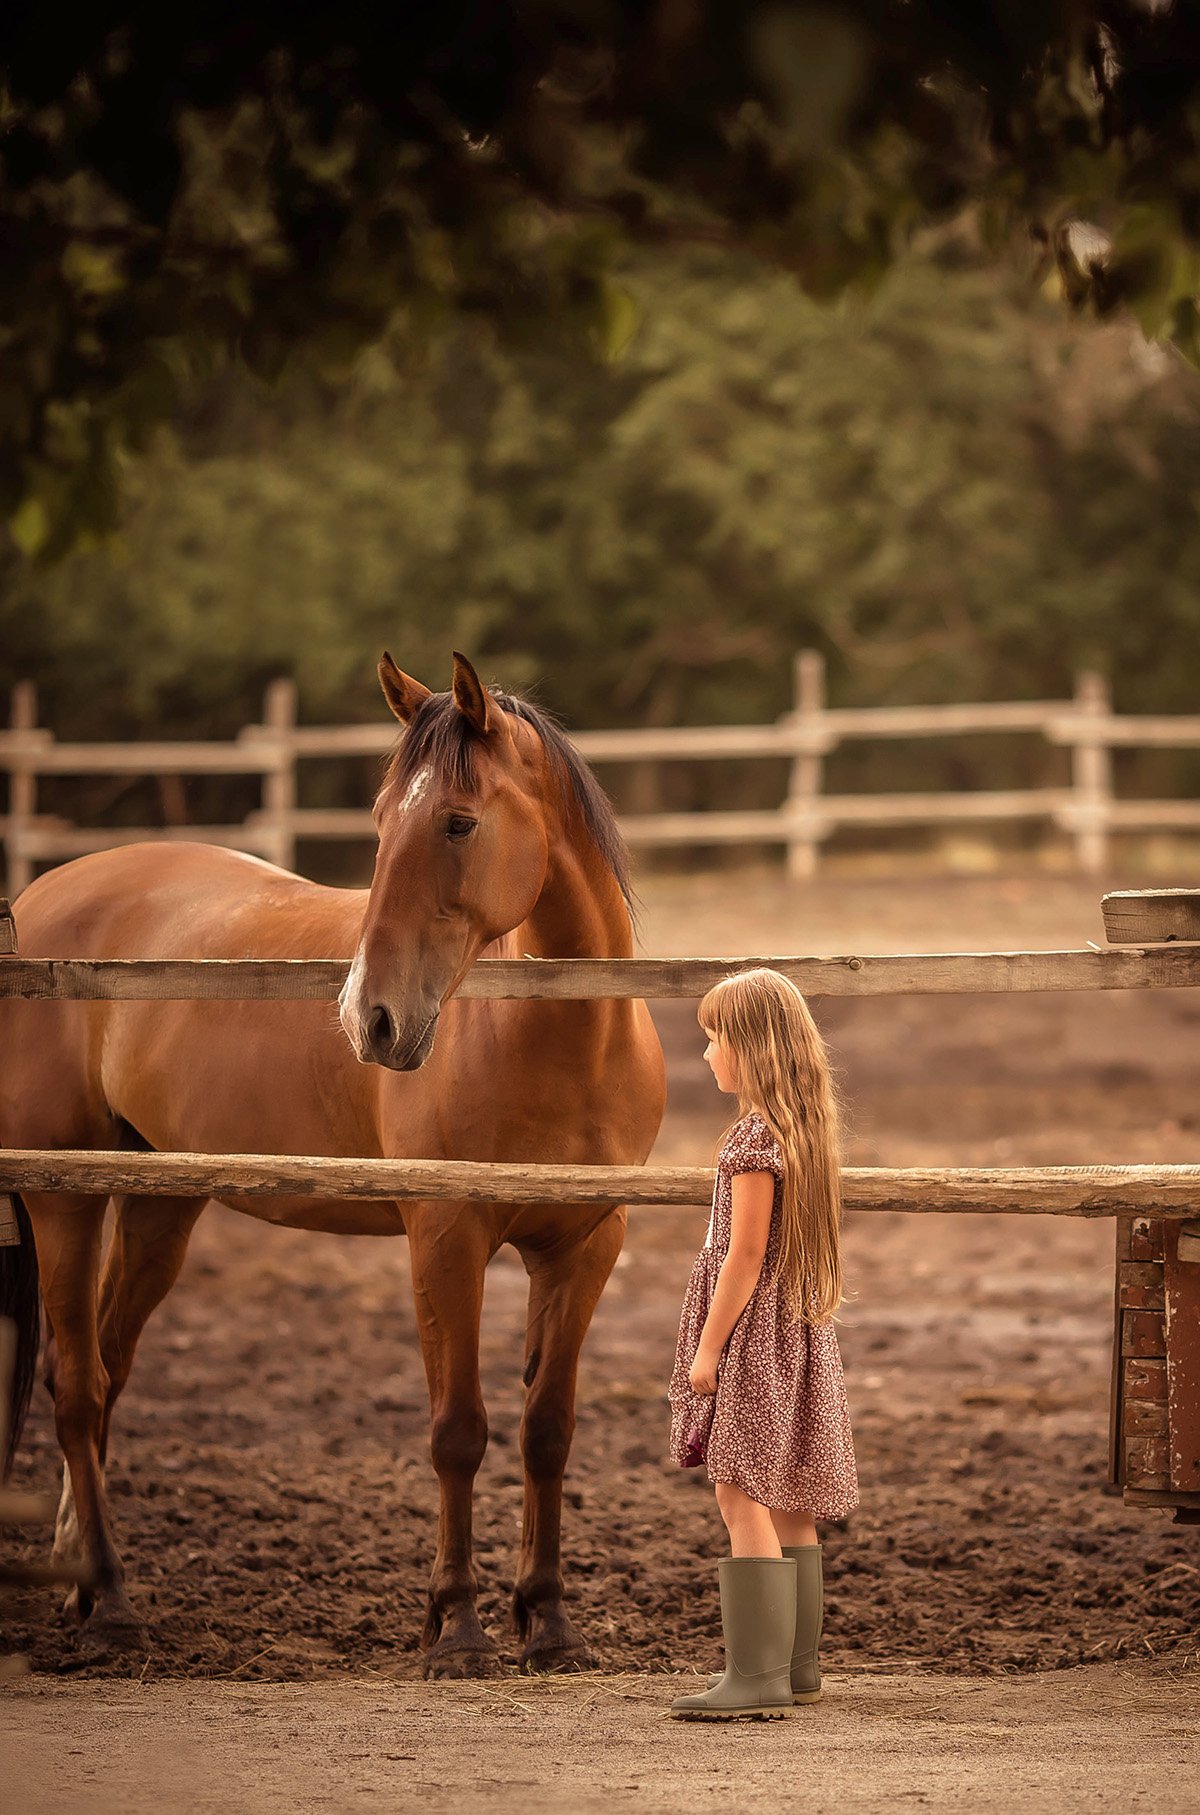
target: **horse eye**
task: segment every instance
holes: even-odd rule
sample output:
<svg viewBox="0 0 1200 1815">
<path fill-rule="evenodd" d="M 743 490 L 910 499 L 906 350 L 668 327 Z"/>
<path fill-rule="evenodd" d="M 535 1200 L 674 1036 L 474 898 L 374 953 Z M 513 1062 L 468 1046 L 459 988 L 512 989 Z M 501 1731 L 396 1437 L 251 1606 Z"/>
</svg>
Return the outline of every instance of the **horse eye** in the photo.
<svg viewBox="0 0 1200 1815">
<path fill-rule="evenodd" d="M 462 840 L 469 836 L 475 828 L 477 823 L 474 819 L 460 815 L 453 815 L 446 823 L 446 835 L 453 840 Z"/>
</svg>

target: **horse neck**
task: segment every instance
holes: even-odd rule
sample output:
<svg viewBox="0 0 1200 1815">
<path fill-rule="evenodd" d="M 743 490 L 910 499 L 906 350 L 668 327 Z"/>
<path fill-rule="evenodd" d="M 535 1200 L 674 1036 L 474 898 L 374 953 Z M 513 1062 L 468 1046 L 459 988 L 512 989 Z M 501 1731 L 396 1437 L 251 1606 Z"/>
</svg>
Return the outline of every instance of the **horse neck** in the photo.
<svg viewBox="0 0 1200 1815">
<path fill-rule="evenodd" d="M 561 828 L 552 828 L 550 853 L 545 883 L 530 915 L 504 941 L 511 953 L 541 957 L 629 957 L 633 948 L 631 919 L 620 887 L 577 810 L 571 810 Z"/>
</svg>

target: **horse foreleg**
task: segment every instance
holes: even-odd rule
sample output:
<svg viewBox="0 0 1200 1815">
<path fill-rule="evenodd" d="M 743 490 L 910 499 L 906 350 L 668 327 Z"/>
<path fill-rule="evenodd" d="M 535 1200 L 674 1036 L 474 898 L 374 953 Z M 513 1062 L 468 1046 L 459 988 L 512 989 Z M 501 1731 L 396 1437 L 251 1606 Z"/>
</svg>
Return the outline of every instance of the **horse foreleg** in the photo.
<svg viewBox="0 0 1200 1815">
<path fill-rule="evenodd" d="M 440 1484 L 440 1508 L 436 1555 L 430 1579 L 428 1611 L 421 1641 L 427 1678 L 472 1677 L 496 1673 L 497 1647 L 482 1629 L 476 1605 L 477 1581 L 472 1559 L 472 1505 L 474 1480 L 485 1453 L 488 1432 L 479 1376 L 479 1338 L 484 1272 L 494 1248 L 479 1211 L 472 1205 L 447 1222 L 445 1205 L 423 1207 L 408 1219 L 414 1298 L 430 1395 L 432 1459 Z"/>
<path fill-rule="evenodd" d="M 89 1578 L 75 1598 L 76 1609 L 87 1621 L 88 1643 L 106 1648 L 140 1641 L 143 1630 L 124 1589 L 124 1571 L 111 1531 L 100 1456 L 101 1432 L 109 1382 L 100 1356 L 97 1320 L 97 1286 L 106 1199 L 82 1195 L 25 1194 L 34 1233 L 44 1302 L 54 1341 L 53 1385 L 56 1427 L 70 1485 L 61 1506 L 57 1551 L 77 1539 L 79 1559 Z"/>
<path fill-rule="evenodd" d="M 625 1227 L 625 1211 L 606 1215 L 599 1225 L 550 1250 L 531 1250 L 523 1255 L 530 1277 L 525 1379 L 528 1390 L 521 1428 L 525 1486 L 522 1542 L 513 1599 L 514 1620 L 524 1644 L 520 1666 L 526 1671 L 560 1671 L 592 1667 L 593 1657 L 563 1607 L 564 1582 L 561 1567 L 561 1518 L 562 1484 L 575 1423 L 574 1405 L 579 1354 L 592 1314 L 622 1246 Z"/>
</svg>

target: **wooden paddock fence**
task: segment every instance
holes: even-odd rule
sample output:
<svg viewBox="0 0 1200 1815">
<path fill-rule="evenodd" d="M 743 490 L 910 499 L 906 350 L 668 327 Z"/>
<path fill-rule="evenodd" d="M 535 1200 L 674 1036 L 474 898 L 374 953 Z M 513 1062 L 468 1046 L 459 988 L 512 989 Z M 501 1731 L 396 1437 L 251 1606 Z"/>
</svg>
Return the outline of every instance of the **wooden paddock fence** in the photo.
<svg viewBox="0 0 1200 1815">
<path fill-rule="evenodd" d="M 698 998 L 730 971 L 765 963 L 814 996 L 1027 992 L 1200 986 L 1200 891 L 1110 893 L 1102 905 L 1110 939 L 1126 942 L 1124 949 L 810 958 L 488 960 L 468 973 L 458 994 L 475 999 Z M 319 1192 L 327 1197 L 655 1205 L 704 1203 L 712 1194 L 710 1168 L 563 1166 L 413 1159 L 351 1159 L 315 1156 L 0 1151 L 0 1190 L 94 1190 L 277 1196 Z M 1194 1218 L 1200 1205 L 1200 1168 L 1195 1165 L 1068 1168 L 946 1169 L 848 1168 L 844 1197 L 848 1209 L 962 1212 L 1008 1211 L 1098 1217 L 1150 1214 L 1167 1218 Z M 0 902 L 0 996 L 30 1000 L 336 1000 L 349 969 L 347 960 L 26 960 L 19 955 L 11 912 Z"/>
<path fill-rule="evenodd" d="M 1116 715 L 1106 678 L 1090 671 L 1078 675 L 1073 699 L 865 707 L 828 707 L 823 657 L 805 650 L 795 658 L 792 708 L 769 724 L 583 731 L 573 737 L 582 755 L 593 765 L 785 758 L 790 765 L 787 794 L 779 806 L 757 810 L 636 813 L 622 817 L 622 833 L 636 847 L 672 847 L 759 843 L 784 845 L 791 875 L 812 876 L 827 840 L 844 827 L 925 828 L 952 825 L 1050 824 L 1073 841 L 1078 867 L 1093 875 L 1105 867 L 1113 833 L 1154 831 L 1200 832 L 1200 800 L 1117 799 L 1113 787 L 1112 752 L 1116 747 L 1200 749 L 1200 715 Z M 36 690 L 26 681 L 12 691 L 9 729 L 0 731 L 0 770 L 8 773 L 9 801 L 0 822 L 10 894 L 26 886 L 38 865 L 145 838 L 194 838 L 247 850 L 294 869 L 297 840 L 369 840 L 374 834 L 369 808 L 317 808 L 298 805 L 297 768 L 305 760 L 383 755 L 395 740 L 391 721 L 339 726 L 300 726 L 295 683 L 281 678 L 266 689 L 262 724 L 246 726 L 229 742 L 65 743 L 39 723 Z M 834 795 L 825 791 L 825 758 L 847 741 L 968 737 L 982 733 L 1031 733 L 1070 753 L 1070 781 L 1063 787 Z M 241 824 L 89 828 L 38 811 L 39 777 L 105 775 L 172 777 L 201 774 L 261 777 L 262 802 Z"/>
<path fill-rule="evenodd" d="M 845 1168 L 844 1205 L 853 1212 L 1046 1214 L 1117 1220 L 1117 1279 L 1109 1473 L 1131 1503 L 1174 1508 L 1177 1520 L 1200 1523 L 1200 1164 L 1014 1168 Z M 481 962 L 466 977 L 460 994 L 480 998 L 700 997 L 720 975 L 766 962 L 814 996 L 1188 987 L 1200 985 L 1200 890 L 1111 893 L 1102 904 L 1110 950 L 734 960 L 525 960 Z M 383 1201 L 658 1206 L 708 1204 L 715 1176 L 710 1168 L 564 1165 L 316 1156 L 0 1149 L 0 1244 L 20 1238 L 9 1194 L 24 1191 L 203 1195 L 239 1199 L 303 1196 Z M 11 912 L 0 902 L 0 996 L 30 1000 L 333 1000 L 349 971 L 346 960 L 128 961 L 21 959 Z"/>
</svg>

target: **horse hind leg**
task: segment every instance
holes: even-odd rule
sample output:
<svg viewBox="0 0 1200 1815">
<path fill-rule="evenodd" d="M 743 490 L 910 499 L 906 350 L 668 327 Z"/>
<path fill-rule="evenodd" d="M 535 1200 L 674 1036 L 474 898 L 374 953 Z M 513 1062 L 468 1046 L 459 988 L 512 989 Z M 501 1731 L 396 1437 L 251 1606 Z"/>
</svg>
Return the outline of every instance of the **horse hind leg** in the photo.
<svg viewBox="0 0 1200 1815">
<path fill-rule="evenodd" d="M 113 1197 L 114 1225 L 99 1292 L 98 1337 L 102 1370 L 107 1382 L 99 1438 L 99 1465 L 103 1481 L 115 1404 L 129 1377 L 137 1344 L 149 1318 L 178 1278 L 193 1228 L 207 1200 L 202 1198 L 120 1196 Z M 55 1557 L 77 1557 L 80 1552 L 80 1538 L 70 1468 L 64 1463 L 63 1482 L 56 1526 Z M 75 1590 L 67 1602 L 77 1600 Z M 77 1598 L 83 1612 L 83 1596 Z"/>
<path fill-rule="evenodd" d="M 102 1361 L 108 1381 L 100 1441 L 100 1463 L 106 1462 L 114 1406 L 129 1378 L 138 1341 L 151 1315 L 178 1279 L 195 1225 L 208 1200 L 202 1197 L 143 1197 L 127 1195 L 114 1198 L 114 1228 L 100 1289 L 98 1334 Z"/>
<path fill-rule="evenodd" d="M 87 1622 L 90 1648 L 105 1650 L 141 1640 L 141 1626 L 125 1592 L 123 1566 L 114 1542 L 99 1452 L 108 1385 L 98 1340 L 97 1292 L 106 1198 L 82 1194 L 25 1193 L 36 1244 L 45 1309 L 54 1344 L 52 1377 L 56 1428 L 71 1492 L 64 1494 L 55 1554 L 75 1546 L 87 1579 L 75 1598 L 75 1609 Z"/>
</svg>

